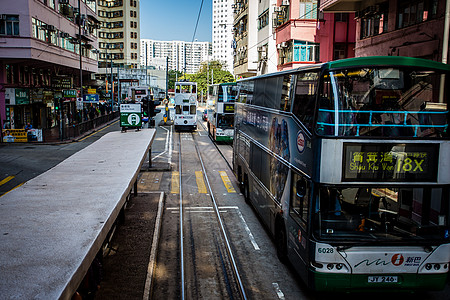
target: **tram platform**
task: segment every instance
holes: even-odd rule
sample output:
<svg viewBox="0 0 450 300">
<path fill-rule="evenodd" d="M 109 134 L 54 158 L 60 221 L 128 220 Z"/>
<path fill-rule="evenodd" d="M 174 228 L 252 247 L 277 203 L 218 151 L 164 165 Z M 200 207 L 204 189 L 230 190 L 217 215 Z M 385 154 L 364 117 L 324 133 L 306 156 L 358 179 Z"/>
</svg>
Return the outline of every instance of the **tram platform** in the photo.
<svg viewBox="0 0 450 300">
<path fill-rule="evenodd" d="M 137 188 L 137 177 L 154 140 L 155 129 L 145 129 L 139 131 L 111 132 L 89 146 L 78 152 L 56 166 L 6 194 L 0 198 L 0 294 L 2 299 L 70 299 L 82 280 L 124 205 L 133 187 Z"/>
</svg>

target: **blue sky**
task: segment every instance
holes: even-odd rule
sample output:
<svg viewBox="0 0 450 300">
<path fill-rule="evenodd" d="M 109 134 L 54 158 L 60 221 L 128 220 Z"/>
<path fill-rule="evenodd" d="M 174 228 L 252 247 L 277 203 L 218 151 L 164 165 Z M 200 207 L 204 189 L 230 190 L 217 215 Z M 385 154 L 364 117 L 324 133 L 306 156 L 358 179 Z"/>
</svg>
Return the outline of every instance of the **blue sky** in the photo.
<svg viewBox="0 0 450 300">
<path fill-rule="evenodd" d="M 168 40 L 166 41 L 177 40 L 191 42 L 193 37 L 196 23 L 202 0 L 140 0 L 140 38 L 159 40 Z M 212 0 L 204 0 L 201 14 L 195 37 L 199 41 L 207 41 L 211 42 L 212 38 L 211 26 L 212 20 Z"/>
</svg>

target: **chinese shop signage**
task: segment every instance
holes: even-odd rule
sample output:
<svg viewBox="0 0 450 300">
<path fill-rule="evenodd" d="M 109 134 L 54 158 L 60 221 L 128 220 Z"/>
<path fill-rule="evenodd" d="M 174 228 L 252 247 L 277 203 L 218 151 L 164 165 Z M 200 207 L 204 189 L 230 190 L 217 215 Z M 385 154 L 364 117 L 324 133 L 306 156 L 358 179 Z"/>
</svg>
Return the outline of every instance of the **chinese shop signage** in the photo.
<svg viewBox="0 0 450 300">
<path fill-rule="evenodd" d="M 17 105 L 28 104 L 30 103 L 29 92 L 28 94 L 28 89 L 22 88 L 16 88 L 15 91 L 15 104 Z"/>
<path fill-rule="evenodd" d="M 69 90 L 63 90 L 63 97 L 66 98 L 76 98 L 77 96 L 77 90 L 71 89 Z"/>
<path fill-rule="evenodd" d="M 344 143 L 343 174 L 342 173 L 343 181 L 422 181 L 433 182 L 437 181 L 437 169 L 439 157 L 439 144 L 362 144 Z"/>
</svg>

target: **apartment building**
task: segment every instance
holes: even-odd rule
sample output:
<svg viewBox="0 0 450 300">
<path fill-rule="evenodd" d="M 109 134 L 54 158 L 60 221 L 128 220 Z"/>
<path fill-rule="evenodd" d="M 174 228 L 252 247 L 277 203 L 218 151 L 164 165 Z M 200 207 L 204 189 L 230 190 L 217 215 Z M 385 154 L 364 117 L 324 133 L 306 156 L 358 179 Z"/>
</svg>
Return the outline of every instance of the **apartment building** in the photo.
<svg viewBox="0 0 450 300">
<path fill-rule="evenodd" d="M 228 71 L 232 73 L 234 72 L 233 63 L 233 14 L 234 0 L 213 0 L 212 27 L 212 51 L 213 55 L 212 59 L 223 63 Z"/>
<path fill-rule="evenodd" d="M 318 8 L 319 0 L 299 0 L 295 1 L 283 0 L 277 0 L 277 5 L 274 12 L 273 18 L 278 55 L 278 70 L 283 70 L 292 69 L 300 66 L 344 58 L 354 56 L 355 36 L 354 32 L 355 28 L 354 14 L 342 13 L 334 15 L 322 13 Z"/>
<path fill-rule="evenodd" d="M 72 112 L 76 112 L 76 98 L 82 91 L 81 86 L 86 87 L 91 75 L 97 72 L 97 32 L 98 24 L 95 0 L 13 0 L 2 6 L 0 17 L 0 121 L 2 128 L 21 129 L 29 122 L 36 129 L 45 129 L 57 126 L 57 108 L 64 110 L 69 124 L 75 121 Z M 63 107 L 55 106 L 56 101 L 63 100 Z"/>
<path fill-rule="evenodd" d="M 180 72 L 191 74 L 196 73 L 199 69 L 201 63 L 210 59 L 212 51 L 211 43 L 207 42 L 200 42 L 196 41 L 192 42 L 178 41 L 160 41 L 148 39 L 141 39 L 141 44 L 142 54 L 140 58 L 140 62 L 141 66 L 152 66 L 156 68 L 165 68 L 165 61 L 168 57 L 168 62 L 169 70 L 176 70 Z"/>
<path fill-rule="evenodd" d="M 337 14 L 343 11 L 349 11 L 354 12 L 357 22 L 355 32 L 356 38 L 355 53 L 357 57 L 363 56 L 380 55 L 403 56 L 423 58 L 447 63 L 448 55 L 450 14 L 450 2 L 445 0 L 401 0 L 369 1 L 365 0 L 359 1 L 327 0 L 321 2 L 320 9 L 333 14 Z"/>
<path fill-rule="evenodd" d="M 115 0 L 111 1 L 101 0 L 98 3 L 98 18 L 100 22 L 100 27 L 98 35 L 99 58 L 97 79 L 101 82 L 110 81 L 111 67 L 112 68 L 115 96 L 117 93 L 117 76 L 119 68 L 138 68 L 140 56 L 140 4 L 139 0 Z M 102 87 L 102 91 L 106 91 L 106 85 Z M 111 92 L 109 86 L 107 91 Z"/>
<path fill-rule="evenodd" d="M 276 0 L 262 0 L 258 3 L 257 36 L 257 75 L 275 72 L 277 71 L 277 53 L 275 37 L 273 33 L 274 28 L 273 27 L 272 17 L 275 11 L 276 7 Z"/>
<path fill-rule="evenodd" d="M 234 69 L 234 74 L 236 78 L 243 78 L 253 76 L 257 74 L 258 55 L 257 40 L 257 35 L 258 5 L 257 1 L 241 0 L 235 0 L 234 7 L 234 16 L 233 31 L 234 39 L 233 43 L 234 53 L 234 59 L 233 63 Z"/>
</svg>

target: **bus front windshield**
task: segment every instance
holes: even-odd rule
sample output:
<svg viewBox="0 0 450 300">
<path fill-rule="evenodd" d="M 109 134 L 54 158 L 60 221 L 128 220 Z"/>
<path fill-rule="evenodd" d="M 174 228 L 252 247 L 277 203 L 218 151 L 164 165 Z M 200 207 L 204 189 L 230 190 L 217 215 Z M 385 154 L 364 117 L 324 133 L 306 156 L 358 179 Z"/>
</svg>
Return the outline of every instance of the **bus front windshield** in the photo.
<svg viewBox="0 0 450 300">
<path fill-rule="evenodd" d="M 217 127 L 222 129 L 233 128 L 234 122 L 234 115 L 232 114 L 219 114 L 218 116 L 217 123 Z"/>
<path fill-rule="evenodd" d="M 359 136 L 382 137 L 419 137 L 448 138 L 450 135 L 448 126 L 449 120 L 448 102 L 450 81 L 449 74 L 445 75 L 434 70 L 420 70 L 408 68 L 368 68 L 346 69 L 331 71 L 324 75 L 319 97 L 319 106 L 316 125 L 316 131 L 319 135 L 330 136 Z"/>
<path fill-rule="evenodd" d="M 448 188 L 435 188 L 431 187 L 413 188 L 400 188 L 377 186 L 379 187 L 362 187 L 340 188 L 321 186 L 313 204 L 314 216 L 314 233 L 319 239 L 333 241 L 366 242 L 391 242 L 414 241 L 418 243 L 432 240 L 438 243 L 450 242 L 449 233 L 449 192 Z"/>
</svg>

